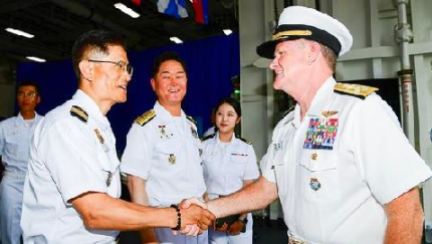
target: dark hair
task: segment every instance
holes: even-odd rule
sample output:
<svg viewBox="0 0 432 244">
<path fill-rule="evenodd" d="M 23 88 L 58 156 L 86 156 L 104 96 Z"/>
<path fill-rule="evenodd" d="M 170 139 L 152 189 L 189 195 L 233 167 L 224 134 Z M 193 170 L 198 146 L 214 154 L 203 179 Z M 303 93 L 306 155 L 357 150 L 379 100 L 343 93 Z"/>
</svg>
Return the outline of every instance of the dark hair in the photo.
<svg viewBox="0 0 432 244">
<path fill-rule="evenodd" d="M 227 104 L 231 105 L 234 109 L 238 116 L 239 117 L 241 117 L 241 107 L 239 103 L 236 99 L 229 97 L 225 98 L 223 98 L 223 99 L 219 101 L 214 110 L 215 115 L 216 113 L 220 106 L 221 106 L 226 103 Z"/>
<path fill-rule="evenodd" d="M 72 56 L 73 66 L 75 73 L 79 80 L 80 76 L 79 64 L 82 60 L 89 51 L 94 51 L 103 53 L 108 55 L 108 45 L 116 45 L 121 46 L 126 49 L 124 41 L 122 36 L 116 33 L 110 31 L 102 30 L 92 30 L 87 32 L 86 32 L 79 36 L 74 43 L 72 49 Z"/>
<path fill-rule="evenodd" d="M 36 81 L 25 80 L 23 81 L 18 82 L 17 89 L 17 93 L 19 89 L 20 88 L 26 86 L 31 86 L 35 88 L 37 94 L 39 95 L 40 93 L 40 89 L 38 83 L 34 82 Z"/>
<path fill-rule="evenodd" d="M 152 72 L 152 77 L 155 77 L 158 72 L 160 67 L 162 63 L 166 61 L 173 60 L 179 62 L 183 68 L 186 73 L 187 73 L 186 69 L 186 65 L 184 60 L 180 57 L 178 53 L 174 52 L 165 52 L 161 54 L 154 60 Z"/>
</svg>

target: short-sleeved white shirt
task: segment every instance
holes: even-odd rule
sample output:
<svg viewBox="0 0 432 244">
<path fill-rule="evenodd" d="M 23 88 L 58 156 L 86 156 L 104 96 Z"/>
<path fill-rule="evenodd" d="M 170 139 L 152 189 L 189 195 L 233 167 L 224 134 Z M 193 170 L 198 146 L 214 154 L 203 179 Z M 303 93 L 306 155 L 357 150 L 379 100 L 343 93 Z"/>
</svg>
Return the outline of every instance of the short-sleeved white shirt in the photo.
<svg viewBox="0 0 432 244">
<path fill-rule="evenodd" d="M 259 172 L 255 153 L 252 145 L 245 142 L 240 139 L 233 136 L 230 142 L 226 143 L 219 141 L 219 133 L 217 133 L 213 136 L 203 141 L 203 156 L 204 176 L 207 188 L 207 193 L 217 195 L 227 195 L 240 190 L 243 186 L 243 180 L 253 180 L 259 178 Z"/>
<path fill-rule="evenodd" d="M 310 243 L 383 243 L 387 220 L 383 206 L 407 191 L 431 177 L 431 171 L 407 140 L 393 111 L 375 92 L 364 99 L 334 92 L 335 81 L 330 77 L 318 91 L 309 110 L 301 122 L 300 117 L 300 109 L 297 104 L 295 109 L 280 121 L 274 131 L 271 144 L 261 162 L 264 178 L 277 183 L 279 197 L 282 203 L 285 221 L 291 234 Z"/>
<path fill-rule="evenodd" d="M 197 197 L 201 198 L 206 190 L 201 162 L 201 155 L 202 151 L 195 124 L 187 118 L 183 110 L 180 117 L 174 117 L 157 102 L 154 106 L 155 117 L 143 125 L 136 123 L 133 124 L 127 136 L 127 143 L 122 157 L 121 172 L 139 177 L 146 180 L 146 190 L 150 206 L 166 206 L 179 203 L 181 200 L 192 197 Z"/>
<path fill-rule="evenodd" d="M 36 126 L 40 121 L 43 117 L 36 113 L 34 118 L 29 123 L 25 121 L 20 113 L 16 116 L 0 122 L 0 154 L 5 167 L 5 171 L 11 171 L 18 172 L 24 174 L 27 172 L 27 166 L 29 155 L 30 142 L 33 135 L 33 132 Z"/>
<path fill-rule="evenodd" d="M 78 90 L 72 99 L 49 112 L 36 128 L 31 147 L 28 173 L 25 184 L 22 216 L 21 223 L 25 243 L 113 243 L 118 231 L 102 231 L 86 229 L 80 215 L 71 205 L 70 200 L 84 193 L 91 192 L 102 192 L 116 198 L 120 196 L 121 187 L 119 173 L 119 161 L 116 153 L 115 140 L 109 121 L 101 112 L 95 102 L 83 92 Z M 72 106 L 76 106 L 85 111 L 78 114 L 72 112 Z"/>
</svg>

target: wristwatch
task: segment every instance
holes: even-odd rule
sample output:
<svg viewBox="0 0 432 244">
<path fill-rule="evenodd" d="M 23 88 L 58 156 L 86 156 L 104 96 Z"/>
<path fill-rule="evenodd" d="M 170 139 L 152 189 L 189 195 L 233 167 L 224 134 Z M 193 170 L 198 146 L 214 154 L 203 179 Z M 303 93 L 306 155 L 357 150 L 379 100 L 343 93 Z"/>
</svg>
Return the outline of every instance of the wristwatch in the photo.
<svg viewBox="0 0 432 244">
<path fill-rule="evenodd" d="M 248 222 L 248 220 L 247 216 L 243 216 L 245 217 L 239 217 L 238 220 L 240 220 L 245 226 Z"/>
</svg>

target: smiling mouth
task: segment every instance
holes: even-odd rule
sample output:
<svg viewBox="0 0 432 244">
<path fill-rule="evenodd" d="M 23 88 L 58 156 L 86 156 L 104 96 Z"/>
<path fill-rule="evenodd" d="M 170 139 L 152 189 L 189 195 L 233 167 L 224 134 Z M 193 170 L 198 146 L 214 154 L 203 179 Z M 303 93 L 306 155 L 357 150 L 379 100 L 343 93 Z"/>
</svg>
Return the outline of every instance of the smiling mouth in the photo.
<svg viewBox="0 0 432 244">
<path fill-rule="evenodd" d="M 117 87 L 126 91 L 127 89 L 127 85 L 120 85 Z"/>
<path fill-rule="evenodd" d="M 181 90 L 177 88 L 171 88 L 167 90 L 169 91 L 167 92 L 172 93 L 177 93 Z"/>
</svg>

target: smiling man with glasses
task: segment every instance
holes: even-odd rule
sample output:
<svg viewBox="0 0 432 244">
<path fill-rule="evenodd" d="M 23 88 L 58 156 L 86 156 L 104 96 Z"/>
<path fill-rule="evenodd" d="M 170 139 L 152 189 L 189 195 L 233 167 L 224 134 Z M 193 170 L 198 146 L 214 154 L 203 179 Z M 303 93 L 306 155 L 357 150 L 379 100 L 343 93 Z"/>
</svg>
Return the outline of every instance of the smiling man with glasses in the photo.
<svg viewBox="0 0 432 244">
<path fill-rule="evenodd" d="M 177 206 L 156 209 L 124 201 L 119 199 L 121 186 L 119 168 L 120 163 L 116 153 L 115 138 L 106 115 L 114 104 L 126 102 L 127 96 L 127 86 L 132 76 L 132 68 L 129 64 L 122 38 L 112 32 L 95 30 L 83 34 L 76 41 L 73 48 L 73 66 L 79 81 L 77 91 L 71 99 L 48 113 L 45 119 L 36 129 L 29 162 L 29 170 L 24 192 L 23 214 L 21 224 L 25 243 L 114 243 L 119 230 L 135 230 L 150 227 L 168 227 L 178 229 L 189 223 L 197 224 L 203 228 L 207 228 L 214 216 L 196 205 L 191 211 L 180 210 Z"/>
<path fill-rule="evenodd" d="M 125 64 L 124 62 L 120 61 L 114 62 L 116 61 L 99 60 L 88 59 L 88 61 L 92 62 L 101 63 L 107 63 L 116 65 L 119 68 L 124 71 L 126 71 L 131 77 L 133 74 L 133 67 L 129 64 Z"/>
</svg>

